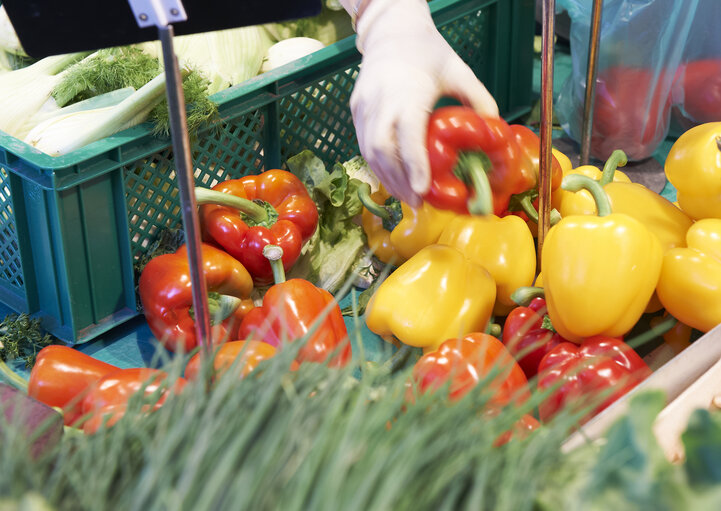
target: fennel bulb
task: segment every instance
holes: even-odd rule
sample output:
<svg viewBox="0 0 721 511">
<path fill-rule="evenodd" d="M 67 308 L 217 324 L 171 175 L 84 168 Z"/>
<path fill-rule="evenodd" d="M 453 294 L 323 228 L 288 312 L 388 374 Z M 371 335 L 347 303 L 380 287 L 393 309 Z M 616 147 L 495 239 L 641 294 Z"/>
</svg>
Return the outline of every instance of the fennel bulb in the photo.
<svg viewBox="0 0 721 511">
<path fill-rule="evenodd" d="M 211 82 L 207 94 L 212 94 L 247 80 L 259 74 L 264 55 L 273 42 L 262 26 L 251 26 L 225 30 L 174 37 L 174 49 L 179 60 L 185 65 L 198 71 Z M 145 52 L 157 57 L 161 56 L 159 43 L 145 43 L 140 46 Z"/>
<path fill-rule="evenodd" d="M 0 74 L 0 130 L 21 139 L 25 137 L 32 127 L 28 122 L 32 117 L 46 102 L 50 96 L 53 89 L 62 79 L 62 73 L 58 73 L 78 58 L 78 54 L 47 57 L 27 67 Z"/>
<path fill-rule="evenodd" d="M 294 38 L 285 39 L 276 43 L 268 49 L 262 68 L 262 72 L 266 72 L 284 65 L 297 59 L 312 53 L 324 47 L 323 43 L 315 39 L 304 37 L 292 37 Z"/>
<path fill-rule="evenodd" d="M 0 49 L 8 53 L 25 56 L 26 54 L 20 42 L 8 16 L 4 4 L 0 8 Z"/>
<path fill-rule="evenodd" d="M 80 109 L 76 107 L 68 113 L 56 115 L 35 126 L 27 135 L 24 141 L 51 156 L 59 156 L 65 154 L 142 122 L 146 119 L 151 110 L 162 100 L 165 86 L 165 74 L 162 73 L 116 105 L 90 109 Z"/>
</svg>

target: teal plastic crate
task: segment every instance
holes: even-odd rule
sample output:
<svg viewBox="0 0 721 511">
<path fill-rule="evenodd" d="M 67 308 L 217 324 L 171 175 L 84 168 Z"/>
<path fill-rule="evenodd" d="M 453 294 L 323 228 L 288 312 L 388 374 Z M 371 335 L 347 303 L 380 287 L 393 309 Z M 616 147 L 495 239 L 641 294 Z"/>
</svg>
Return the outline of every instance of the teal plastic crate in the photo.
<svg viewBox="0 0 721 511">
<path fill-rule="evenodd" d="M 16 139 L 0 132 L 0 301 L 14 310 L 41 316 L 46 329 L 68 343 L 85 342 L 137 314 L 133 263 L 156 238 L 161 227 L 174 228 L 181 224 L 170 140 L 151 137 L 149 126 L 143 124 L 61 157 L 49 157 Z M 219 129 L 201 133 L 193 147 L 196 184 L 210 187 L 220 181 L 283 166 L 285 159 L 305 149 L 312 149 L 327 163 L 348 159 L 359 152 L 348 102 L 361 59 L 352 36 L 295 62 L 215 95 L 223 121 Z M 438 28 L 494 95 L 503 114 L 509 119 L 528 111 L 531 103 L 534 8 L 533 0 L 433 0 L 430 4 Z"/>
</svg>

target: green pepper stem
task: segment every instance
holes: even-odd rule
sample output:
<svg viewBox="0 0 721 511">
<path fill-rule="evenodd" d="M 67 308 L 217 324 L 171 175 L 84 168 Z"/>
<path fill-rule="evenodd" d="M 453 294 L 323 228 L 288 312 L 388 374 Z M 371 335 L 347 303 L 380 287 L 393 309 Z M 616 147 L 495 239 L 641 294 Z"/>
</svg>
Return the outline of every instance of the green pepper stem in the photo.
<svg viewBox="0 0 721 511">
<path fill-rule="evenodd" d="M 367 210 L 374 215 L 385 220 L 390 221 L 391 217 L 390 213 L 380 205 L 375 202 L 371 197 L 371 189 L 369 183 L 362 183 L 358 188 L 358 197 L 360 201 Z"/>
<path fill-rule="evenodd" d="M 5 380 L 14 387 L 19 390 L 27 393 L 28 389 L 28 384 L 26 380 L 25 380 L 12 370 L 4 361 L 0 360 L 0 374 L 2 374 Z"/>
<path fill-rule="evenodd" d="M 272 270 L 275 284 L 279 284 L 285 282 L 286 280 L 285 272 L 282 261 L 283 250 L 280 246 L 269 244 L 263 248 L 263 255 L 270 263 Z"/>
<path fill-rule="evenodd" d="M 647 331 L 625 342 L 631 347 L 635 349 L 648 342 L 666 333 L 674 327 L 679 321 L 675 318 L 670 316 L 662 322 L 651 328 Z"/>
<path fill-rule="evenodd" d="M 614 175 L 617 167 L 627 165 L 627 155 L 621 150 L 614 150 L 606 162 L 603 169 L 602 175 L 599 181 L 600 186 L 604 186 L 613 181 Z"/>
<path fill-rule="evenodd" d="M 403 344 L 396 351 L 389 360 L 386 361 L 383 365 L 383 369 L 389 373 L 393 373 L 399 369 L 407 359 L 413 349 L 409 345 Z"/>
<path fill-rule="evenodd" d="M 489 323 L 486 329 L 486 333 L 492 336 L 500 339 L 500 338 L 502 334 L 502 328 L 500 324 L 493 322 Z"/>
<path fill-rule="evenodd" d="M 208 301 L 209 313 L 212 325 L 220 324 L 233 314 L 241 304 L 242 300 L 237 297 L 229 295 L 225 295 L 215 292 L 208 292 Z M 189 312 L 191 318 L 195 319 L 193 307 L 191 305 Z"/>
<path fill-rule="evenodd" d="M 535 298 L 539 297 L 544 298 L 545 296 L 545 292 L 543 288 L 535 286 L 525 286 L 518 288 L 512 293 L 510 297 L 512 301 L 520 306 L 527 306 Z"/>
<path fill-rule="evenodd" d="M 195 192 L 197 205 L 212 204 L 234 208 L 241 212 L 256 223 L 264 222 L 269 216 L 267 210 L 262 206 L 250 200 L 227 193 L 220 192 L 202 187 L 196 187 Z"/>
<path fill-rule="evenodd" d="M 229 295 L 219 294 L 216 296 L 208 297 L 209 314 L 216 324 L 225 320 L 235 312 L 241 304 L 242 300 L 240 298 Z"/>
<path fill-rule="evenodd" d="M 493 199 L 491 187 L 488 178 L 488 174 L 492 169 L 492 164 L 488 156 L 481 152 L 464 152 L 459 154 L 454 172 L 458 177 L 466 183 L 471 185 L 474 191 L 473 195 L 468 201 L 467 205 L 469 212 L 473 215 L 487 215 L 493 213 Z"/>
<path fill-rule="evenodd" d="M 527 215 L 529 219 L 537 224 L 539 220 L 539 215 L 529 195 L 525 195 L 518 203 L 521 207 L 522 211 Z M 550 211 L 550 224 L 554 225 L 561 220 L 561 215 L 555 208 Z"/>
<path fill-rule="evenodd" d="M 563 178 L 561 187 L 565 190 L 572 192 L 576 192 L 582 189 L 588 190 L 594 198 L 598 212 L 599 217 L 607 216 L 612 213 L 610 201 L 606 193 L 600 183 L 586 176 L 575 174 L 569 174 Z"/>
</svg>

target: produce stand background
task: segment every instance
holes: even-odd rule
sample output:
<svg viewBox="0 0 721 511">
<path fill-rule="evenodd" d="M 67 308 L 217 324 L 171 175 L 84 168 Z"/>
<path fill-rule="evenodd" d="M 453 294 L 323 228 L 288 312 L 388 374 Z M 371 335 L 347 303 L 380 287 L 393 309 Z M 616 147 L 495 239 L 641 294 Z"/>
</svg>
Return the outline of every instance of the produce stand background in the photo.
<svg viewBox="0 0 721 511">
<path fill-rule="evenodd" d="M 148 124 L 134 127 L 61 157 L 53 158 L 14 138 L 0 132 L 0 302 L 12 309 L 42 317 L 44 329 L 68 343 L 86 342 L 137 316 L 133 263 L 159 235 L 159 229 L 179 227 L 180 215 L 169 139 L 152 138 Z M 282 166 L 286 158 L 309 148 L 328 164 L 354 156 L 358 150 L 348 102 L 360 61 L 352 36 L 286 66 L 214 95 L 224 123 L 200 133 L 193 146 L 196 184 L 209 187 L 219 181 Z M 502 114 L 516 118 L 530 108 L 532 64 L 533 0 L 433 0 L 430 4 L 437 26 L 460 56 L 464 58 L 497 99 Z"/>
<path fill-rule="evenodd" d="M 137 316 L 111 330 L 100 335 L 94 341 L 75 346 L 78 350 L 118 367 L 137 367 L 151 365 L 155 359 L 157 345 L 143 317 Z M 675 190 L 665 178 L 663 174 L 663 163 L 674 140 L 670 138 L 663 142 L 654 155 L 654 159 L 638 164 L 631 164 L 623 170 L 636 180 L 644 183 L 670 200 L 675 200 Z M 356 325 L 352 317 L 344 317 L 349 331 L 360 328 L 364 354 L 369 361 L 384 361 L 395 348 L 368 330 L 363 321 Z M 571 61 L 567 46 L 559 45 L 556 50 L 555 63 L 554 88 L 556 93 L 571 70 Z M 532 88 L 529 92 L 526 108 L 519 107 L 516 111 L 520 115 L 529 111 L 535 98 L 540 93 L 540 62 L 537 55 L 528 66 L 532 71 Z M 578 162 L 577 145 L 566 138 L 560 130 L 554 133 L 557 145 L 564 150 L 568 150 L 575 166 Z M 351 304 L 351 295 L 341 301 L 341 308 Z M 12 311 L 0 304 L 0 317 Z M 21 374 L 27 375 L 27 371 L 18 364 L 13 367 Z M 353 345 L 353 350 L 356 354 L 358 347 Z"/>
</svg>

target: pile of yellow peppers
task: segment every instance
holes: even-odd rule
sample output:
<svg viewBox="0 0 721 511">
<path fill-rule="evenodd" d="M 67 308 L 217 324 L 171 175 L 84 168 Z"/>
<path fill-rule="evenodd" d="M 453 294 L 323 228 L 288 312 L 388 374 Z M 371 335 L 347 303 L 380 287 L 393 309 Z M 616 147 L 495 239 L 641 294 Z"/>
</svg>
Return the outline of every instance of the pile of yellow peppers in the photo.
<svg viewBox="0 0 721 511">
<path fill-rule="evenodd" d="M 520 216 L 471 216 L 442 211 L 425 204 L 416 209 L 401 203 L 402 219 L 393 227 L 367 210 L 363 212 L 362 223 L 371 247 L 382 261 L 398 266 L 379 286 L 367 306 L 366 322 L 370 330 L 386 338 L 393 337 L 402 343 L 432 351 L 445 340 L 488 329 L 496 317 L 507 315 L 515 305 L 511 295 L 519 288 L 542 285 L 552 325 L 562 337 L 575 342 L 597 335 L 619 337 L 628 333 L 644 313 L 664 310 L 680 322 L 669 334 L 680 348 L 688 344 L 687 338 L 679 342 L 679 331 L 690 335 L 691 328 L 705 332 L 721 323 L 721 122 L 694 127 L 679 138 L 666 159 L 665 173 L 678 192 L 678 205 L 637 183 L 615 168 L 626 164 L 625 155 L 618 150 L 610 157 L 602 171 L 590 165 L 572 169 L 568 158 L 553 150 L 564 171 L 563 186 L 552 195 L 552 205 L 561 213 L 561 220 L 551 228 L 545 240 L 541 257 L 543 276 L 536 272 L 537 255 L 532 229 Z M 379 206 L 393 200 L 383 188 L 370 197 Z"/>
</svg>

